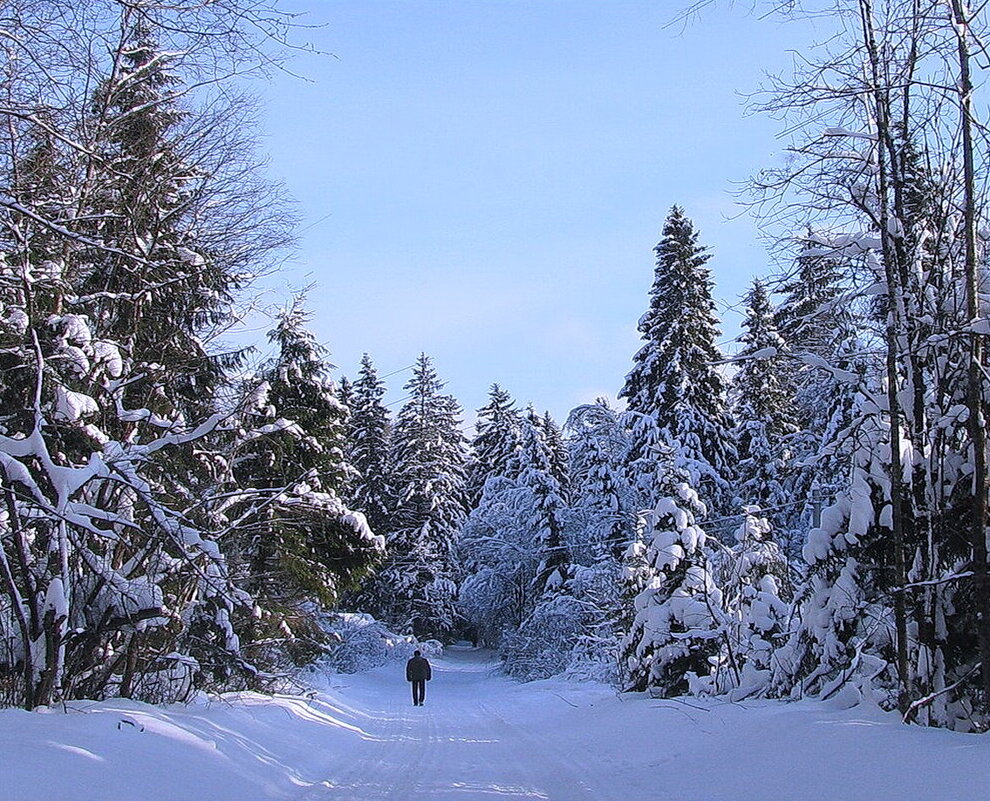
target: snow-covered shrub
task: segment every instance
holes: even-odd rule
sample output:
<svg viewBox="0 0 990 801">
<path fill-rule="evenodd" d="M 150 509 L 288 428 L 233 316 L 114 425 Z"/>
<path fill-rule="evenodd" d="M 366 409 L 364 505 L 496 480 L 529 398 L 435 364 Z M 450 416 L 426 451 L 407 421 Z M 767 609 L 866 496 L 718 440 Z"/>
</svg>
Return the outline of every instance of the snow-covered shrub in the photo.
<svg viewBox="0 0 990 801">
<path fill-rule="evenodd" d="M 568 668 L 573 651 L 585 629 L 585 612 L 583 604 L 577 599 L 567 594 L 561 594 L 546 599 L 537 605 L 531 614 L 517 630 L 504 636 L 499 653 L 503 661 L 504 670 L 510 675 L 524 681 L 543 679 L 560 674 Z"/>
<path fill-rule="evenodd" d="M 571 651 L 563 674 L 566 678 L 577 681 L 596 682 L 615 686 L 619 681 L 618 654 L 621 639 L 607 622 L 597 626 L 587 624 Z"/>
<path fill-rule="evenodd" d="M 621 638 L 618 616 L 622 601 L 621 592 L 622 568 L 614 558 L 607 556 L 590 566 L 576 566 L 570 585 L 572 594 L 582 605 L 584 617 L 582 631 L 572 649 L 563 675 L 571 679 L 616 684 L 618 680 L 618 657 Z"/>
<path fill-rule="evenodd" d="M 385 624 L 365 613 L 340 613 L 331 616 L 327 623 L 328 630 L 337 641 L 336 645 L 331 647 L 325 661 L 326 666 L 339 673 L 355 673 L 370 670 L 395 661 L 402 661 L 410 658 L 415 650 L 419 649 L 428 657 L 440 656 L 444 650 L 442 644 L 435 640 L 418 641 L 410 635 L 401 635 L 389 630 Z"/>
<path fill-rule="evenodd" d="M 189 701 L 196 688 L 194 681 L 201 668 L 197 660 L 189 656 L 174 652 L 157 660 L 157 664 L 142 672 L 135 678 L 132 697 L 145 702 L 155 704 L 165 704 Z"/>
<path fill-rule="evenodd" d="M 772 539 L 769 522 L 759 514 L 759 507 L 746 507 L 743 522 L 735 533 L 736 545 L 721 552 L 715 562 L 718 580 L 723 592 L 723 635 L 719 640 L 721 647 L 709 677 L 696 679 L 691 692 L 728 693 L 734 698 L 744 698 L 764 691 L 770 680 L 772 663 L 776 649 L 782 645 L 788 633 L 789 609 L 790 586 L 787 561 L 777 543 Z"/>
</svg>

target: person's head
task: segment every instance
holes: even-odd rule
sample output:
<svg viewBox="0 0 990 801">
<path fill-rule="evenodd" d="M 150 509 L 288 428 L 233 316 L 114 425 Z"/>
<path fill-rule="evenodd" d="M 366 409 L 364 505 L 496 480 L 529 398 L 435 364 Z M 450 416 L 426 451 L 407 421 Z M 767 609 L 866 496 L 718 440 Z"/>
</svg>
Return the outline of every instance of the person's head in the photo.
<svg viewBox="0 0 990 801">
<path fill-rule="evenodd" d="M 414 656 L 419 657 L 422 655 L 420 650 L 415 650 L 414 652 Z"/>
</svg>

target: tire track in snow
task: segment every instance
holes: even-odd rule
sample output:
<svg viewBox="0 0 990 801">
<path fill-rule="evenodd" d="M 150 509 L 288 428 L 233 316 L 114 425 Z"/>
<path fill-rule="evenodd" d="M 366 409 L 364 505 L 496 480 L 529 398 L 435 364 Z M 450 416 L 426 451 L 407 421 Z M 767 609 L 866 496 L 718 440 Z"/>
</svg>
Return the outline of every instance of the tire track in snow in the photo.
<svg viewBox="0 0 990 801">
<path fill-rule="evenodd" d="M 588 755 L 566 753 L 541 732 L 516 721 L 497 707 L 500 693 L 513 686 L 453 655 L 439 664 L 438 679 L 425 708 L 398 702 L 398 695 L 389 691 L 374 699 L 376 707 L 365 727 L 365 736 L 334 757 L 327 778 L 301 796 L 307 801 L 523 801 L 618 801 L 612 790 L 592 773 L 593 766 L 580 762 Z"/>
<path fill-rule="evenodd" d="M 407 710 L 403 718 L 403 743 L 411 754 L 398 769 L 397 776 L 392 780 L 387 797 L 390 801 L 412 801 L 412 799 L 425 798 L 422 788 L 424 783 L 435 771 L 441 752 L 439 745 L 438 729 L 435 716 L 422 710 Z"/>
<path fill-rule="evenodd" d="M 623 794 L 617 796 L 594 771 L 587 753 L 568 753 L 554 744 L 552 739 L 535 732 L 504 716 L 498 709 L 483 703 L 481 707 L 485 714 L 498 721 L 510 733 L 507 739 L 522 761 L 540 767 L 539 774 L 545 782 L 549 779 L 552 789 L 548 791 L 547 798 L 555 801 L 627 801 L 627 796 Z"/>
<path fill-rule="evenodd" d="M 309 788 L 299 801 L 411 801 L 424 797 L 420 790 L 423 775 L 431 771 L 439 756 L 437 725 L 432 715 L 423 714 L 423 710 L 409 708 L 393 701 L 385 708 L 374 713 L 366 726 L 366 736 L 345 752 L 335 755 L 330 775 L 317 785 Z"/>
</svg>

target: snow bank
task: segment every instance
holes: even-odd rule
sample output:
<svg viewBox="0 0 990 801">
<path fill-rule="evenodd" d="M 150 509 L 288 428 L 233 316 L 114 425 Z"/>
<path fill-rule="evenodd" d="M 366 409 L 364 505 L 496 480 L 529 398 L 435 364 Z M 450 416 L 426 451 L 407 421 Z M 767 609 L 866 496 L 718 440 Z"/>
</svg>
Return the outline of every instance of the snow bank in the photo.
<svg viewBox="0 0 990 801">
<path fill-rule="evenodd" d="M 171 801 L 202 799 L 247 801 L 298 797 L 301 787 L 319 781 L 319 764 L 328 758 L 327 750 L 360 736 L 361 715 L 328 699 L 246 694 L 229 694 L 216 701 L 186 706 L 155 707 L 124 699 L 101 702 L 74 702 L 66 710 L 43 713 L 8 710 L 0 711 L 0 747 L 4 768 L 0 796 L 8 801 Z"/>
</svg>

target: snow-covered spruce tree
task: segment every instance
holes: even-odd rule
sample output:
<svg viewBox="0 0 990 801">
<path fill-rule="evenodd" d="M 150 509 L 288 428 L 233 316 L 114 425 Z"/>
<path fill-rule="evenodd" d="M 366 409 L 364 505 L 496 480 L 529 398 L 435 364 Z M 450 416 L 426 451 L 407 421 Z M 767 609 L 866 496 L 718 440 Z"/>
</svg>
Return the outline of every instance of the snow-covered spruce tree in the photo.
<svg viewBox="0 0 990 801">
<path fill-rule="evenodd" d="M 353 386 L 350 380 L 345 376 L 341 376 L 340 380 L 337 387 L 337 396 L 340 403 L 350 412 L 353 400 Z"/>
<path fill-rule="evenodd" d="M 237 114 L 208 115 L 194 103 L 186 81 L 208 58 L 219 82 L 235 51 L 246 57 L 259 29 L 251 30 L 262 8 L 235 3 L 193 10 L 168 4 L 73 3 L 54 1 L 23 6 L 3 23 L 11 37 L 3 83 L 5 123 L 1 137 L 0 291 L 4 368 L 2 424 L 3 508 L 0 566 L 5 701 L 29 707 L 58 699 L 122 694 L 160 701 L 179 697 L 245 665 L 230 617 L 248 599 L 232 583 L 218 541 L 224 522 L 212 501 L 217 435 L 236 402 L 221 407 L 216 395 L 231 361 L 211 358 L 208 342 L 214 325 L 231 317 L 230 291 L 243 284 L 243 268 L 265 266 L 287 231 L 278 201 L 244 188 L 258 185 L 244 140 L 230 135 L 243 121 Z M 223 195 L 232 175 L 242 178 L 237 213 L 251 218 L 251 228 L 238 224 Z"/>
<path fill-rule="evenodd" d="M 575 560 L 588 566 L 610 557 L 615 562 L 619 561 L 632 541 L 635 522 L 635 498 L 627 479 L 626 462 L 630 445 L 628 432 L 621 422 L 619 414 L 601 402 L 578 407 L 570 413 L 565 427 L 567 431 L 573 496 L 568 525 L 570 550 Z"/>
<path fill-rule="evenodd" d="M 353 401 L 353 391 L 351 381 L 342 374 L 335 385 L 335 395 L 338 402 L 346 412 L 346 419 L 344 443 L 344 459 L 353 468 L 345 478 L 339 490 L 339 494 L 348 504 L 355 506 L 351 501 L 354 488 L 352 484 L 357 480 L 358 474 L 357 468 L 353 467 L 354 461 L 352 457 L 352 444 L 351 409 Z"/>
<path fill-rule="evenodd" d="M 387 538 L 387 561 L 364 595 L 369 610 L 400 631 L 422 638 L 449 639 L 457 624 L 456 602 L 460 577 L 455 550 L 465 517 L 465 445 L 459 422 L 460 409 L 455 398 L 445 393 L 430 358 L 424 354 L 417 359 L 411 380 L 404 387 L 409 396 L 399 413 L 392 434 L 391 457 L 396 504 Z"/>
<path fill-rule="evenodd" d="M 793 421 L 797 429 L 788 436 L 786 445 L 789 455 L 784 487 L 793 504 L 780 511 L 775 519 L 780 540 L 790 558 L 799 558 L 802 545 L 813 522 L 814 508 L 841 491 L 848 482 L 848 461 L 842 458 L 843 451 L 834 441 L 835 434 L 846 429 L 851 422 L 848 383 L 837 379 L 824 365 L 843 371 L 855 370 L 852 360 L 865 350 L 857 329 L 857 314 L 843 288 L 851 285 L 852 261 L 838 258 L 822 249 L 813 232 L 809 229 L 789 274 L 782 279 L 780 291 L 784 296 L 773 317 L 788 357 L 779 362 L 779 375 L 792 402 Z"/>
<path fill-rule="evenodd" d="M 466 574 L 461 587 L 459 606 L 464 619 L 482 641 L 491 646 L 497 646 L 504 632 L 517 628 L 523 620 L 525 591 L 532 571 L 521 555 L 529 552 L 528 545 L 519 539 L 519 532 L 508 504 L 514 485 L 518 463 L 516 453 L 520 444 L 522 417 L 509 393 L 494 383 L 490 389 L 489 403 L 479 410 L 468 465 L 469 510 L 459 547 L 459 561 Z"/>
<path fill-rule="evenodd" d="M 602 681 L 615 682 L 618 648 L 625 616 L 622 575 L 624 555 L 634 541 L 636 517 L 635 497 L 627 479 L 625 464 L 629 447 L 629 434 L 618 413 L 601 400 L 595 404 L 581 406 L 571 412 L 565 427 L 570 454 L 573 502 L 568 512 L 567 539 L 574 564 L 574 577 L 571 584 L 573 595 L 585 605 L 585 624 L 568 668 L 570 674 Z"/>
<path fill-rule="evenodd" d="M 635 594 L 632 600 L 632 619 L 621 645 L 620 678 L 622 689 L 633 691 L 653 690 L 664 697 L 687 693 L 694 682 L 705 679 L 717 662 L 725 630 L 725 616 L 722 610 L 722 595 L 710 571 L 705 532 L 695 523 L 695 515 L 705 515 L 705 508 L 692 488 L 672 471 L 671 494 L 658 499 L 655 507 L 642 513 L 637 540 L 628 551 L 626 578 Z"/>
<path fill-rule="evenodd" d="M 514 501 L 514 506 L 535 547 L 537 566 L 532 583 L 531 597 L 536 601 L 546 596 L 555 594 L 565 586 L 570 572 L 570 554 L 563 536 L 566 523 L 566 508 L 559 481 L 556 476 L 552 443 L 547 441 L 541 419 L 531 417 L 522 426 L 521 444 L 516 456 L 517 490 Z"/>
<path fill-rule="evenodd" d="M 774 327 L 772 308 L 767 290 L 762 282 L 755 281 L 746 296 L 746 312 L 739 340 L 743 345 L 737 357 L 738 369 L 733 378 L 730 392 L 735 428 L 733 432 L 738 459 L 735 491 L 743 503 L 759 506 L 774 520 L 785 519 L 776 512 L 789 508 L 787 491 L 789 460 L 787 438 L 795 432 L 791 399 L 783 380 L 782 369 L 784 343 Z"/>
<path fill-rule="evenodd" d="M 570 474 L 569 451 L 564 439 L 561 428 L 546 410 L 542 416 L 537 416 L 531 406 L 527 413 L 532 423 L 542 433 L 549 457 L 551 474 L 558 484 L 562 499 L 566 502 L 570 499 Z"/>
<path fill-rule="evenodd" d="M 274 660 L 273 643 L 280 631 L 289 635 L 288 648 L 297 660 L 307 656 L 291 641 L 294 625 L 311 628 L 302 609 L 305 602 L 316 600 L 327 607 L 335 604 L 343 593 L 353 589 L 382 555 L 383 539 L 370 532 L 363 514 L 349 510 L 339 495 L 353 469 L 345 460 L 343 452 L 346 410 L 338 400 L 330 373 L 329 355 L 306 327 L 309 317 L 301 295 L 280 313 L 268 337 L 276 352 L 257 374 L 256 403 L 241 416 L 245 427 L 233 459 L 231 493 L 248 487 L 246 499 L 233 505 L 230 511 L 239 523 L 229 537 L 236 546 L 237 577 L 257 603 L 255 633 Z"/>
<path fill-rule="evenodd" d="M 799 244 L 800 249 L 788 274 L 782 277 L 776 291 L 784 297 L 774 312 L 773 324 L 789 350 L 798 353 L 809 353 L 826 360 L 831 358 L 850 317 L 848 301 L 842 302 L 843 285 L 849 283 L 849 275 L 852 265 L 822 250 L 819 239 L 810 228 Z M 820 404 L 815 401 L 823 375 L 798 360 L 786 360 L 780 366 L 781 377 L 795 397 L 796 424 L 815 432 L 821 429 Z"/>
<path fill-rule="evenodd" d="M 474 509 L 480 502 L 487 478 L 497 476 L 510 477 L 509 468 L 518 446 L 521 416 L 508 392 L 497 384 L 493 384 L 490 388 L 488 405 L 478 409 L 474 437 L 471 442 L 471 454 L 468 464 L 468 501 L 470 509 Z"/>
<path fill-rule="evenodd" d="M 628 431 L 629 443 L 626 468 L 627 482 L 631 492 L 633 507 L 637 512 L 653 507 L 657 499 L 671 492 L 672 473 L 675 469 L 676 454 L 668 439 L 653 416 L 633 411 L 626 411 L 620 419 Z"/>
<path fill-rule="evenodd" d="M 541 419 L 531 413 L 522 424 L 521 444 L 516 456 L 516 478 L 509 502 L 523 541 L 530 544 L 534 567 L 527 593 L 526 614 L 518 630 L 504 637 L 500 648 L 505 670 L 511 675 L 526 679 L 544 678 L 562 671 L 567 665 L 570 651 L 576 643 L 584 622 L 584 608 L 573 596 L 570 585 L 573 570 L 564 534 L 567 511 L 554 470 L 552 445 L 546 440 Z"/>
<path fill-rule="evenodd" d="M 698 242 L 698 233 L 680 208 L 674 205 L 666 220 L 662 239 L 655 249 L 656 263 L 649 307 L 638 323 L 643 342 L 619 396 L 627 398 L 629 411 L 654 417 L 659 428 L 675 450 L 678 464 L 684 467 L 712 514 L 730 511 L 732 466 L 735 457 L 731 435 L 731 424 L 726 407 L 726 387 L 716 365 L 722 358 L 717 346 L 719 332 L 712 294 L 712 281 L 706 265 L 711 256 Z M 635 430 L 631 459 L 638 459 L 644 446 Z"/>
<path fill-rule="evenodd" d="M 391 484 L 391 466 L 389 462 L 391 423 L 388 410 L 382 402 L 386 389 L 384 382 L 380 379 L 368 354 L 363 354 L 359 374 L 350 389 L 347 449 L 349 461 L 358 473 L 349 484 L 349 503 L 363 512 L 372 530 L 378 535 L 390 530 L 394 494 Z"/>
<path fill-rule="evenodd" d="M 791 504 L 781 511 L 782 521 L 777 530 L 778 539 L 792 564 L 804 565 L 802 551 L 810 530 L 818 526 L 821 510 L 848 488 L 852 473 L 851 460 L 855 449 L 854 424 L 860 408 L 859 387 L 865 386 L 869 375 L 875 374 L 876 365 L 866 343 L 868 336 L 862 336 L 850 318 L 841 333 L 845 337 L 836 344 L 834 354 L 827 360 L 809 359 L 815 366 L 811 368 L 821 376 L 815 383 L 823 394 L 819 396 L 818 420 L 811 428 L 797 430 L 787 441 L 791 449 L 786 488 Z"/>
<path fill-rule="evenodd" d="M 866 392 L 857 394 L 857 412 L 853 430 L 846 433 L 853 444 L 851 484 L 823 511 L 820 527 L 811 530 L 802 553 L 807 566 L 806 580 L 795 597 L 795 619 L 797 624 L 785 645 L 777 650 L 772 665 L 772 691 L 797 696 L 806 693 L 828 696 L 847 685 L 846 694 L 857 694 L 876 678 L 881 686 L 896 688 L 894 619 L 888 594 L 893 585 L 888 567 L 891 560 L 889 531 L 892 516 L 889 469 L 890 432 L 879 405 Z"/>
<path fill-rule="evenodd" d="M 238 252 L 227 245 L 272 247 L 263 241 L 266 211 L 257 221 L 259 229 L 237 244 L 227 239 L 247 222 L 230 218 L 236 201 L 218 176 L 220 163 L 239 142 L 226 126 L 239 124 L 236 113 L 229 122 L 189 113 L 180 102 L 188 91 L 175 71 L 181 56 L 162 47 L 156 39 L 155 11 L 123 10 L 119 47 L 110 66 L 111 72 L 95 91 L 86 124 L 93 137 L 89 192 L 82 200 L 92 215 L 83 222 L 84 233 L 103 244 L 85 254 L 92 262 L 79 272 L 79 309 L 89 315 L 102 335 L 121 343 L 135 375 L 123 388 L 123 402 L 147 405 L 161 413 L 203 414 L 228 371 L 240 365 L 239 353 L 207 352 L 202 335 L 229 325 L 232 297 L 248 278 L 250 254 Z M 221 207 L 211 215 L 216 226 L 203 226 L 204 205 L 211 203 Z M 213 138 L 207 149 L 202 138 Z"/>
</svg>

